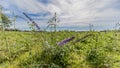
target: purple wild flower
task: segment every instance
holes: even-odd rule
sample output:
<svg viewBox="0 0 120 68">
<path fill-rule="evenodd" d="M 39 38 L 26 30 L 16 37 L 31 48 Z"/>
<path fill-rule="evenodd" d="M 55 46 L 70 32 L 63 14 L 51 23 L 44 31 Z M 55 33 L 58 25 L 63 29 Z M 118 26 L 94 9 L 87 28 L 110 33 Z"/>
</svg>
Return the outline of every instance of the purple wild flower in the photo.
<svg viewBox="0 0 120 68">
<path fill-rule="evenodd" d="M 57 45 L 61 46 L 67 43 L 68 42 L 69 42 L 75 38 L 74 36 L 70 38 L 68 38 L 58 43 Z"/>
<path fill-rule="evenodd" d="M 40 28 L 37 23 L 30 18 L 27 14 L 23 12 L 23 14 L 35 25 L 33 26 L 37 26 L 35 27 L 40 31 L 41 31 Z"/>
</svg>

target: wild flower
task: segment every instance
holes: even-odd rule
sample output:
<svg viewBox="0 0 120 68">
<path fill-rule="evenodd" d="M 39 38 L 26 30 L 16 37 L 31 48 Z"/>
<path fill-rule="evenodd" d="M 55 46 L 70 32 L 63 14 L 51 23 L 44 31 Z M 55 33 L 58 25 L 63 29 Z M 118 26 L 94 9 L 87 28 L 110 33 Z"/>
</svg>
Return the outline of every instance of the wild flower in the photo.
<svg viewBox="0 0 120 68">
<path fill-rule="evenodd" d="M 23 12 L 24 15 L 31 21 L 34 26 L 36 26 L 36 27 L 40 32 L 40 28 L 37 23 L 30 18 L 27 14 Z"/>
<path fill-rule="evenodd" d="M 68 42 L 69 42 L 75 38 L 73 35 L 71 38 L 68 38 L 58 43 L 59 46 L 61 46 Z"/>
</svg>

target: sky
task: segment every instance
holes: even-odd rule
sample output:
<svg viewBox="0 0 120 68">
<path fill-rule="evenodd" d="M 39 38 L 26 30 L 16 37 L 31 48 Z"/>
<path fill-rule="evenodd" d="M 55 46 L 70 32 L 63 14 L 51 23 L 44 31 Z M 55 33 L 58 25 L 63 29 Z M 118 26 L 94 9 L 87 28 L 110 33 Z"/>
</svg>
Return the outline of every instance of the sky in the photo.
<svg viewBox="0 0 120 68">
<path fill-rule="evenodd" d="M 120 20 L 120 0 L 1 0 L 0 5 L 4 6 L 3 7 L 3 13 L 11 17 L 13 17 L 13 11 L 15 16 L 16 15 L 23 17 L 24 19 L 25 17 L 22 13 L 24 12 L 34 20 L 41 28 L 42 29 L 43 29 L 48 25 L 47 22 L 53 17 L 55 12 L 57 13 L 57 17 L 60 21 L 57 24 L 58 30 L 73 30 L 80 31 L 89 30 L 89 24 L 92 24 L 94 30 L 103 30 L 114 29 L 115 24 L 119 22 Z M 29 30 L 29 26 L 26 21 L 21 18 L 17 18 L 16 23 L 16 28 L 23 30 Z M 13 26 L 10 27 L 13 28 Z"/>
</svg>

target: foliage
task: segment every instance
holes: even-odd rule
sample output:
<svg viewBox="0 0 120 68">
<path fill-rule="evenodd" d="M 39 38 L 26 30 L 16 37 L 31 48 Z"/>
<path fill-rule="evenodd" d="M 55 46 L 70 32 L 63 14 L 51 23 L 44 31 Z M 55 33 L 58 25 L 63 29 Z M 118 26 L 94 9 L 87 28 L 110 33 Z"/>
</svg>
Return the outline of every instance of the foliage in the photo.
<svg viewBox="0 0 120 68">
<path fill-rule="evenodd" d="M 7 15 L 6 17 L 6 15 L 2 13 L 1 15 L 2 23 L 4 28 L 10 27 L 11 23 L 12 23 L 8 17 Z"/>
<path fill-rule="evenodd" d="M 0 32 L 0 67 L 3 68 L 119 68 L 120 66 L 120 54 L 119 56 L 120 50 L 120 33 L 118 32 L 111 31 L 107 32 L 94 32 L 96 31 L 88 32 L 82 32 L 64 31 L 54 33 L 54 36 L 51 36 L 51 33 L 49 32 L 18 32 L 2 31 L 4 32 Z M 64 38 L 69 38 L 73 36 L 75 36 L 75 39 L 70 42 L 69 42 L 62 46 L 57 45 L 57 42 L 61 42 L 59 41 L 66 39 Z M 54 38 L 52 43 L 51 41 L 51 37 L 55 37 Z M 88 35 L 90 34 L 89 38 L 85 36 Z M 78 42 L 75 41 L 79 39 L 83 41 L 76 41 Z M 74 43 L 75 42 L 77 43 Z"/>
</svg>

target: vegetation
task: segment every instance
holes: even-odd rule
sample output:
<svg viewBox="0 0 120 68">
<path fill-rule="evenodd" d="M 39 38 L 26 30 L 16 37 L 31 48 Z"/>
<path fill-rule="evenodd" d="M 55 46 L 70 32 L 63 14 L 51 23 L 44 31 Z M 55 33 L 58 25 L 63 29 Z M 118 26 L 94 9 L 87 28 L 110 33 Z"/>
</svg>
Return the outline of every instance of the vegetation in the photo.
<svg viewBox="0 0 120 68">
<path fill-rule="evenodd" d="M 120 66 L 120 32 L 113 31 L 105 32 L 97 32 L 93 31 L 87 32 L 78 32 L 68 31 L 56 32 L 52 32 L 52 37 L 50 32 L 17 32 L 3 31 L 1 32 L 0 33 L 0 67 L 3 68 L 119 68 Z M 57 43 L 63 40 L 63 39 L 72 37 L 73 36 L 76 38 L 70 42 L 67 43 L 62 46 L 57 45 Z M 80 39 L 83 39 L 78 42 L 75 41 Z M 86 35 L 90 35 L 89 37 L 85 37 Z"/>
<path fill-rule="evenodd" d="M 10 20 L 8 16 L 2 13 L 2 9 L 0 5 L 0 30 L 3 30 L 8 28 L 8 26 L 9 28 L 11 24 L 12 26 L 12 21 Z"/>
<path fill-rule="evenodd" d="M 32 31 L 21 31 L 17 29 L 15 29 L 15 21 L 14 24 L 14 29 L 6 29 L 0 32 L 0 68 L 120 68 L 120 31 L 117 30 L 118 26 L 118 23 L 116 27 L 115 25 L 115 30 L 113 31 L 104 31 L 100 32 L 94 31 L 93 26 L 94 25 L 90 24 L 89 23 L 90 31 L 83 32 L 65 31 L 56 31 L 57 22 L 58 22 L 56 15 L 48 22 L 48 25 L 46 29 L 44 30 L 47 30 L 47 28 L 51 28 L 50 32 L 45 31 L 41 31 L 40 27 L 28 16 L 26 15 L 28 14 L 23 13 L 31 22 L 33 24 L 31 27 L 37 26 L 35 27 L 38 28 L 39 31 L 38 31 L 33 28 L 32 27 Z M 10 26 L 11 22 L 8 17 L 4 14 L 1 13 L 0 16 L 0 20 L 2 20 L 3 27 L 7 28 L 8 27 Z M 54 30 L 52 30 L 53 29 L 54 27 Z"/>
<path fill-rule="evenodd" d="M 4 28 L 10 27 L 11 23 L 12 23 L 9 19 L 5 14 L 1 14 L 2 23 Z"/>
</svg>

